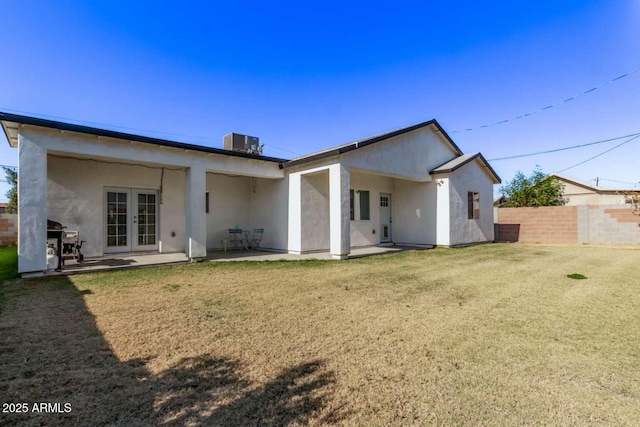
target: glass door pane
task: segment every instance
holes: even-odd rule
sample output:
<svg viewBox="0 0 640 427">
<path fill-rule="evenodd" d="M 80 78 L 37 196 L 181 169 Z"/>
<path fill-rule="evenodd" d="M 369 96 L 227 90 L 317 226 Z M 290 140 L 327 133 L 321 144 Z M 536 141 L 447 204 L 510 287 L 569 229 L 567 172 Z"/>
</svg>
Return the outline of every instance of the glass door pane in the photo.
<svg viewBox="0 0 640 427">
<path fill-rule="evenodd" d="M 115 248 L 119 247 L 125 249 L 128 245 L 128 220 L 127 216 L 128 210 L 128 192 L 124 191 L 108 191 L 106 207 L 107 211 L 107 222 L 106 241 L 107 247 Z"/>
</svg>

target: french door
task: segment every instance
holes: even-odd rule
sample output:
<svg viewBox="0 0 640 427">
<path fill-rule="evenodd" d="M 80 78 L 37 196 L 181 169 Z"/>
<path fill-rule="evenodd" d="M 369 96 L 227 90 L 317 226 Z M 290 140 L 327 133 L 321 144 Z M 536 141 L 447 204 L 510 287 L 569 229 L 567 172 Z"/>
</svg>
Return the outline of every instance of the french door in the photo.
<svg viewBox="0 0 640 427">
<path fill-rule="evenodd" d="M 153 190 L 113 188 L 106 188 L 105 193 L 105 253 L 140 251 L 158 250 L 158 198 L 157 191 Z"/>
</svg>

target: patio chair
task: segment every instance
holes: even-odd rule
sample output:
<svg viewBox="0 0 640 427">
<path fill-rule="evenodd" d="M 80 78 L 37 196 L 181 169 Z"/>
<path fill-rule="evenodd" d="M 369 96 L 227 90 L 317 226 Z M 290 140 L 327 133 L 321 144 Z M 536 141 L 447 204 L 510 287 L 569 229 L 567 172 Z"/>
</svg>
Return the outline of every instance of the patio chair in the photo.
<svg viewBox="0 0 640 427">
<path fill-rule="evenodd" d="M 255 228 L 253 231 L 253 235 L 249 242 L 249 247 L 253 249 L 259 249 L 260 244 L 262 239 L 263 231 L 264 233 L 264 228 Z"/>
<path fill-rule="evenodd" d="M 229 243 L 231 249 L 239 249 L 246 248 L 245 235 L 242 229 L 238 228 L 228 229 L 229 235 Z"/>
</svg>

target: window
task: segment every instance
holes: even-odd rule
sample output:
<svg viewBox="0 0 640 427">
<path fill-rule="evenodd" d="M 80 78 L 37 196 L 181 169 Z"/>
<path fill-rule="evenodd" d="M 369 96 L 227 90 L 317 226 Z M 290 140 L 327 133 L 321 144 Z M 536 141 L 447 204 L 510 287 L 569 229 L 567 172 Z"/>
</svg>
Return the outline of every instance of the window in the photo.
<svg viewBox="0 0 640 427">
<path fill-rule="evenodd" d="M 205 196 L 205 212 L 208 214 L 210 210 L 209 205 L 210 205 L 209 200 L 210 202 L 209 191 L 206 191 Z"/>
<path fill-rule="evenodd" d="M 350 220 L 370 220 L 370 192 L 362 190 L 350 190 Z"/>
<path fill-rule="evenodd" d="M 479 219 L 479 193 L 473 192 L 468 192 L 468 219 Z"/>
</svg>

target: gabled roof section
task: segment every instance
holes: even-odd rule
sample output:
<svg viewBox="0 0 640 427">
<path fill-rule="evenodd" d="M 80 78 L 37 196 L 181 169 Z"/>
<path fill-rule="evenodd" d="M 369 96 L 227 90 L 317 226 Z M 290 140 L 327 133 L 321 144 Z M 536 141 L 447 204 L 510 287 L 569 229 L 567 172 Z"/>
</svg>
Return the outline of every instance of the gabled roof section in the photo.
<svg viewBox="0 0 640 427">
<path fill-rule="evenodd" d="M 605 188 L 591 185 L 573 178 L 568 177 L 557 173 L 552 173 L 547 176 L 552 177 L 592 191 L 600 194 L 605 193 L 631 192 L 640 192 L 640 188 Z"/>
<path fill-rule="evenodd" d="M 292 159 L 283 164 L 284 168 L 290 167 L 315 161 L 341 154 L 374 144 L 422 128 L 429 126 L 435 127 L 437 132 L 440 132 L 456 154 L 462 155 L 462 152 L 450 137 L 434 118 L 428 121 L 413 125 L 370 137 L 338 146 Z"/>
<path fill-rule="evenodd" d="M 477 159 L 481 162 L 491 176 L 496 184 L 501 183 L 501 179 L 481 153 L 477 153 L 473 154 L 467 154 L 459 156 L 433 169 L 429 174 L 434 175 L 452 172 Z"/>
<path fill-rule="evenodd" d="M 238 157 L 280 163 L 286 162 L 285 159 L 276 158 L 209 147 L 138 135 L 98 128 L 50 120 L 27 116 L 8 113 L 0 112 L 0 122 L 9 143 L 12 147 L 17 147 L 18 143 L 18 130 L 20 125 L 28 125 L 42 127 L 46 128 L 87 134 L 118 139 L 158 145 L 180 149 Z"/>
</svg>

